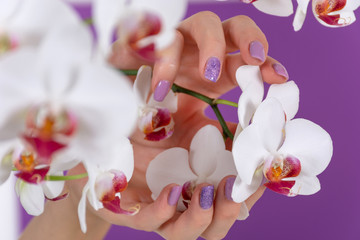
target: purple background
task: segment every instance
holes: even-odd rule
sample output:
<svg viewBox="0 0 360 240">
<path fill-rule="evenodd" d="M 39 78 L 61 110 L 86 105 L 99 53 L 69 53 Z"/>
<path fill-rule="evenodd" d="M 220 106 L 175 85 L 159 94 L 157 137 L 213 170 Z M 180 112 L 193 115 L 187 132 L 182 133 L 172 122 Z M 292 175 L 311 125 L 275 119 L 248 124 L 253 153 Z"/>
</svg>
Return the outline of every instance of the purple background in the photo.
<svg viewBox="0 0 360 240">
<path fill-rule="evenodd" d="M 264 195 L 253 208 L 247 221 L 236 221 L 225 239 L 290 239 L 294 240 L 313 239 L 358 239 L 360 235 L 360 198 L 359 189 L 360 177 L 359 173 L 360 163 L 357 152 L 360 148 L 360 112 L 358 99 L 360 83 L 360 66 L 359 62 L 360 48 L 360 20 L 345 28 L 334 29 L 325 27 L 317 22 L 309 9 L 303 28 L 298 32 L 294 32 L 292 26 L 293 15 L 286 18 L 270 16 L 259 11 L 251 5 L 233 2 L 229 3 L 220 2 L 209 4 L 191 4 L 187 16 L 203 10 L 209 10 L 218 14 L 223 20 L 239 14 L 248 15 L 254 20 L 266 35 L 270 46 L 269 55 L 277 59 L 287 68 L 291 80 L 295 80 L 300 89 L 300 107 L 297 117 L 305 118 L 315 122 L 329 132 L 332 137 L 334 145 L 334 155 L 328 168 L 319 177 L 322 187 L 321 191 L 311 196 L 298 196 L 294 198 L 289 198 L 267 190 Z M 156 234 L 139 231 L 123 227 L 113 226 L 105 239 L 163 239 Z M 227 120 L 237 121 L 236 110 L 225 106 L 223 112 Z M 236 101 L 240 93 L 240 89 L 235 89 L 225 96 L 229 100 Z M 30 218 L 24 214 L 24 225 Z M 360 8 L 354 13 L 360 17 Z"/>
</svg>

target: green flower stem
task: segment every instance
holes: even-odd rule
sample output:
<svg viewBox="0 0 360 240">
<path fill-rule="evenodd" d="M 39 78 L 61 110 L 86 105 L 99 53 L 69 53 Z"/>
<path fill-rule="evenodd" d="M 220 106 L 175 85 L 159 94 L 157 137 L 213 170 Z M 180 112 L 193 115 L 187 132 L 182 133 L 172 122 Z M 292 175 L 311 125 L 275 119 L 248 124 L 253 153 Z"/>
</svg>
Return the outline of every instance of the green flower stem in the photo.
<svg viewBox="0 0 360 240">
<path fill-rule="evenodd" d="M 136 76 L 138 72 L 138 70 L 132 69 L 123 69 L 125 70 L 120 70 L 122 73 L 128 76 Z"/>
<path fill-rule="evenodd" d="M 71 180 L 75 180 L 87 177 L 88 175 L 87 173 L 83 173 L 83 174 L 74 175 L 62 176 L 55 176 L 49 175 L 45 176 L 45 179 L 43 180 L 50 181 L 62 181 Z"/>
<path fill-rule="evenodd" d="M 228 106 L 238 107 L 238 104 L 227 100 L 210 98 L 204 95 L 188 89 L 179 86 L 173 83 L 172 87 L 172 91 L 175 93 L 182 93 L 190 95 L 199 99 L 205 102 L 210 105 L 214 112 L 219 122 L 222 127 L 225 138 L 228 137 L 232 140 L 233 140 L 233 135 L 229 129 L 220 111 L 219 110 L 217 105 L 219 104 L 230 105 Z M 119 70 L 124 74 L 129 76 L 133 76 L 137 74 L 138 70 Z"/>
<path fill-rule="evenodd" d="M 87 19 L 83 19 L 83 21 L 86 25 L 91 26 L 93 23 L 93 19 L 91 18 L 85 18 Z"/>
</svg>

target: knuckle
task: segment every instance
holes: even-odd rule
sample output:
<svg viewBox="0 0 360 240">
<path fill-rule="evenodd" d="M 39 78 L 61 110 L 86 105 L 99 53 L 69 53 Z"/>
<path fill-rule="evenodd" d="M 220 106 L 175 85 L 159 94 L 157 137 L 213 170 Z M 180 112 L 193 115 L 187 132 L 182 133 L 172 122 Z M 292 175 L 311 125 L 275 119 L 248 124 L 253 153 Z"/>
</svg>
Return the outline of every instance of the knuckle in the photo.
<svg viewBox="0 0 360 240">
<path fill-rule="evenodd" d="M 213 12 L 209 11 L 203 11 L 199 13 L 198 12 L 197 17 L 205 19 L 208 21 L 221 22 L 221 20 L 219 16 Z"/>
<path fill-rule="evenodd" d="M 233 20 L 236 22 L 246 23 L 255 24 L 255 22 L 249 17 L 245 15 L 239 15 L 234 17 L 233 16 Z"/>
</svg>

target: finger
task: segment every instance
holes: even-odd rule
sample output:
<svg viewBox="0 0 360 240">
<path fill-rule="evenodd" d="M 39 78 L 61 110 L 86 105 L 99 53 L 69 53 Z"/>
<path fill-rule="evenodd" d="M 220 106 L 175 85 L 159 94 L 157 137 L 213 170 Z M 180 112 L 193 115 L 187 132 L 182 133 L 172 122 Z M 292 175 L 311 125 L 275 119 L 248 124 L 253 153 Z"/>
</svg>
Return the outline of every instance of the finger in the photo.
<svg viewBox="0 0 360 240">
<path fill-rule="evenodd" d="M 237 16 L 227 20 L 223 22 L 223 25 L 227 48 L 227 52 L 232 52 L 240 50 L 241 56 L 245 62 L 249 65 L 261 65 L 266 59 L 268 51 L 268 43 L 264 34 L 256 24 L 253 20 L 246 16 Z"/>
<path fill-rule="evenodd" d="M 213 208 L 214 186 L 206 184 L 199 184 L 196 188 L 192 197 L 190 205 L 188 209 L 177 218 L 164 224 L 159 230 L 159 232 L 162 236 L 176 240 L 177 239 L 195 239 L 208 227 L 212 220 L 213 214 Z"/>
<path fill-rule="evenodd" d="M 154 231 L 159 228 L 162 224 L 172 218 L 176 210 L 176 205 L 181 193 L 182 187 L 174 184 L 170 184 L 164 188 L 157 199 L 153 202 L 149 204 L 142 203 L 140 207 L 140 211 L 134 216 L 120 216 L 117 214 L 112 214 L 115 216 L 106 218 L 113 224 L 124 225 L 133 228 L 146 231 Z"/>
<path fill-rule="evenodd" d="M 206 239 L 223 239 L 227 234 L 227 233 L 236 220 L 238 218 L 242 203 L 237 203 L 232 200 L 231 195 L 231 191 L 233 184 L 235 180 L 235 176 L 230 176 L 225 178 L 219 183 L 214 204 L 215 208 L 214 209 L 214 213 L 213 220 L 207 229 L 203 232 L 202 236 Z"/>
<path fill-rule="evenodd" d="M 221 74 L 221 70 L 225 56 L 226 43 L 223 30 L 221 21 L 219 17 L 215 14 L 208 11 L 204 11 L 196 14 L 187 19 L 180 25 L 179 30 L 184 36 L 185 39 L 189 42 L 193 41 L 197 45 L 199 53 L 199 69 L 200 75 L 204 80 L 209 81 L 216 82 Z"/>
<path fill-rule="evenodd" d="M 174 42 L 170 46 L 163 50 L 159 51 L 157 55 L 160 58 L 155 62 L 152 81 L 152 88 L 154 91 L 154 99 L 157 101 L 162 102 L 165 98 L 171 87 L 174 81 L 177 74 L 179 68 L 181 55 L 183 48 L 183 37 L 181 33 L 177 32 Z"/>
</svg>

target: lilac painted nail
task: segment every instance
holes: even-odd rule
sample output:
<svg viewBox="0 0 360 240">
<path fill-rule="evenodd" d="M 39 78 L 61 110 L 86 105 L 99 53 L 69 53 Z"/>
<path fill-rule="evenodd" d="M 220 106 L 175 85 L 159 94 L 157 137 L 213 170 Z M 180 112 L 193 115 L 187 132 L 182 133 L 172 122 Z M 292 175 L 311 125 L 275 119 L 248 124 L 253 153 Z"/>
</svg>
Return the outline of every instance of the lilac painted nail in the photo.
<svg viewBox="0 0 360 240">
<path fill-rule="evenodd" d="M 257 59 L 263 62 L 265 61 L 265 52 L 264 47 L 261 42 L 257 41 L 254 41 L 250 43 L 250 47 L 249 48 L 250 54 L 252 57 Z"/>
<path fill-rule="evenodd" d="M 161 80 L 157 85 L 154 92 L 154 99 L 159 102 L 162 102 L 168 93 L 170 89 L 171 85 L 171 83 L 170 82 L 165 80 Z"/>
<path fill-rule="evenodd" d="M 282 65 L 278 63 L 274 63 L 273 66 L 274 69 L 277 74 L 286 78 L 287 80 L 289 77 L 288 73 L 286 69 L 283 65 Z"/>
<path fill-rule="evenodd" d="M 227 178 L 225 185 L 225 195 L 228 200 L 233 201 L 232 196 L 231 198 L 232 193 L 232 189 L 235 181 L 235 177 L 231 177 Z"/>
<path fill-rule="evenodd" d="M 200 198 L 200 207 L 203 209 L 208 209 L 212 206 L 213 202 L 214 194 L 214 186 L 212 185 L 208 185 L 210 186 L 206 186 L 201 189 Z"/>
<path fill-rule="evenodd" d="M 216 82 L 219 76 L 221 63 L 220 64 L 220 60 L 216 57 L 210 57 L 207 61 L 205 68 L 205 70 L 204 74 L 205 78 L 213 82 Z"/>
<path fill-rule="evenodd" d="M 171 191 L 168 198 L 168 203 L 171 207 L 172 206 L 176 205 L 179 199 L 180 195 L 182 191 L 182 187 L 180 186 L 174 186 Z"/>
</svg>

